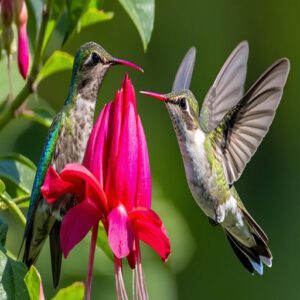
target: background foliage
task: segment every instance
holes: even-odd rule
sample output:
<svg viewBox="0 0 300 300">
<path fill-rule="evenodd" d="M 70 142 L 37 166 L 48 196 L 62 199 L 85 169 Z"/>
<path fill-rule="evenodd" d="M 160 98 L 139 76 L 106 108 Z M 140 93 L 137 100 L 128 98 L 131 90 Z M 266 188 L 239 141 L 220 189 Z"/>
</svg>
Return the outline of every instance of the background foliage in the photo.
<svg viewBox="0 0 300 300">
<path fill-rule="evenodd" d="M 180 154 L 168 114 L 162 104 L 138 95 L 139 109 L 147 136 L 154 182 L 153 206 L 162 217 L 171 236 L 173 253 L 168 263 L 164 266 L 150 249 L 143 249 L 144 267 L 151 299 L 298 299 L 300 295 L 299 277 L 300 263 L 299 257 L 300 245 L 298 215 L 300 211 L 299 190 L 300 175 L 299 170 L 300 162 L 299 119 L 300 109 L 299 72 L 300 68 L 299 1 L 249 1 L 227 0 L 198 1 L 188 0 L 183 3 L 166 0 L 156 2 L 155 25 L 151 41 L 145 55 L 137 32 L 120 3 L 113 1 L 104 2 L 105 11 L 114 11 L 114 18 L 108 22 L 98 23 L 83 29 L 63 45 L 62 50 L 73 54 L 82 43 L 93 40 L 117 57 L 129 59 L 141 65 L 145 71 L 143 75 L 129 71 L 137 90 L 169 91 L 178 65 L 187 49 L 193 45 L 197 47 L 198 55 L 191 87 L 200 103 L 230 51 L 242 40 L 248 39 L 250 46 L 247 87 L 277 58 L 285 56 L 291 60 L 291 70 L 282 101 L 270 131 L 236 186 L 241 197 L 249 210 L 268 234 L 274 257 L 273 268 L 265 270 L 264 276 L 251 276 L 243 268 L 235 257 L 220 228 L 212 228 L 192 198 L 187 186 Z M 0 154 L 11 152 L 22 153 L 36 163 L 40 155 L 47 131 L 46 127 L 20 117 L 0 132 Z M 39 85 L 40 103 L 49 103 L 53 113 L 60 108 L 67 94 L 70 77 L 70 69 L 45 78 Z M 99 251 L 96 256 L 93 295 L 95 299 L 115 299 L 113 264 Z M 88 240 L 70 254 L 70 258 L 63 262 L 61 288 L 85 278 L 88 253 Z M 114 92 L 120 85 L 124 70 L 120 68 L 109 73 L 104 83 L 98 102 L 98 110 L 107 101 L 113 98 Z M 5 245 L 10 249 L 19 249 L 23 229 L 9 214 L 1 212 L 1 217 L 10 225 Z M 45 247 L 37 265 L 43 279 L 45 294 L 49 297 L 55 294 L 50 282 L 49 247 Z M 15 65 L 13 70 L 14 86 L 16 92 L 23 85 Z M 7 93 L 6 71 L 0 74 L 1 93 Z M 0 69 L 5 70 L 5 60 L 0 61 Z M 32 105 L 36 105 L 37 97 L 31 97 Z M 15 194 L 19 196 L 22 192 L 14 189 Z"/>
</svg>

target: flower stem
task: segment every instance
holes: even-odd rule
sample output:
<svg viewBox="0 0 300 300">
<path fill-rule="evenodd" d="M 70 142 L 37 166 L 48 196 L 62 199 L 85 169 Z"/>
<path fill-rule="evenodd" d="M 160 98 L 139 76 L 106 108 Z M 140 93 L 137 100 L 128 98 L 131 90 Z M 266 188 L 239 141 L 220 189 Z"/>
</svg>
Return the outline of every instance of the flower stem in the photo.
<svg viewBox="0 0 300 300">
<path fill-rule="evenodd" d="M 8 101 L 11 101 L 13 97 L 13 93 L 12 78 L 12 74 L 11 70 L 12 66 L 12 56 L 13 55 L 9 54 L 7 56 L 7 68 L 8 76 L 9 86 L 9 90 Z"/>
<path fill-rule="evenodd" d="M 15 118 L 15 112 L 23 103 L 27 99 L 29 95 L 33 93 L 36 88 L 35 86 L 35 82 L 40 69 L 40 65 L 42 60 L 42 56 L 43 44 L 46 30 L 48 22 L 53 0 L 46 0 L 48 1 L 44 4 L 43 11 L 42 21 L 37 42 L 35 53 L 31 70 L 25 85 L 15 98 L 11 101 L 7 102 L 5 107 L 2 110 L 0 117 L 0 130 L 7 125 L 11 119 Z"/>
<path fill-rule="evenodd" d="M 23 226 L 24 228 L 26 224 L 26 219 L 22 212 L 15 202 L 11 201 L 5 194 L 0 194 L 0 201 L 4 202 L 4 203 L 8 208 L 11 213 L 18 219 Z"/>
<path fill-rule="evenodd" d="M 92 279 L 93 275 L 93 271 L 94 257 L 96 244 L 98 233 L 98 223 L 93 227 L 92 232 L 92 236 L 91 240 L 90 251 L 88 267 L 87 280 L 84 299 L 86 300 L 90 300 L 91 295 Z"/>
</svg>

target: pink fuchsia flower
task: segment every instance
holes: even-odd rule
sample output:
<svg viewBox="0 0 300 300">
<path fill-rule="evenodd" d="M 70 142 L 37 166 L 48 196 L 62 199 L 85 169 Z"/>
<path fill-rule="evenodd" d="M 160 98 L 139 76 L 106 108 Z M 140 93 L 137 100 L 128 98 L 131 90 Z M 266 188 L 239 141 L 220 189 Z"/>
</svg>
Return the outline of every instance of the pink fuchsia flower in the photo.
<svg viewBox="0 0 300 300">
<path fill-rule="evenodd" d="M 148 298 L 143 278 L 141 265 L 140 240 L 144 241 L 158 253 L 164 262 L 170 254 L 170 242 L 161 219 L 151 208 L 151 179 L 147 145 L 141 121 L 136 111 L 135 93 L 131 83 L 126 75 L 121 90 L 117 92 L 114 101 L 107 104 L 102 111 L 93 129 L 88 145 L 84 162 L 84 166 L 76 164 L 69 164 L 58 175 L 53 168 L 49 168 L 41 191 L 49 203 L 53 203 L 62 195 L 66 193 L 72 193 L 76 195 L 78 204 L 69 210 L 62 221 L 61 234 L 62 251 L 66 257 L 69 252 L 87 233 L 93 226 L 90 260 L 89 266 L 92 266 L 94 253 L 95 241 L 97 237 L 98 221 L 102 221 L 107 231 L 109 244 L 115 256 L 115 263 L 116 281 L 118 298 L 127 299 L 127 295 L 122 276 L 122 259 L 126 257 L 137 278 L 134 292 L 142 299 Z M 88 299 L 92 273 L 90 267 L 88 274 Z"/>
<path fill-rule="evenodd" d="M 29 65 L 29 47 L 27 31 L 27 21 L 28 17 L 27 8 L 26 4 L 24 0 L 14 0 L 14 11 L 15 21 L 18 31 L 18 63 L 19 71 L 23 78 L 26 79 L 27 77 Z"/>
</svg>

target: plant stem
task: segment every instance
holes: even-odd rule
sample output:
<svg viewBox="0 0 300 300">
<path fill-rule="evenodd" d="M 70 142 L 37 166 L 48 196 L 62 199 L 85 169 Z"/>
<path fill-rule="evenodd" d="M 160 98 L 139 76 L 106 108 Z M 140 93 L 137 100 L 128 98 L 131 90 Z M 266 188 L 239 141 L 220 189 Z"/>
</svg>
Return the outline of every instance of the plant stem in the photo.
<svg viewBox="0 0 300 300">
<path fill-rule="evenodd" d="M 15 112 L 22 104 L 28 97 L 28 96 L 34 92 L 36 88 L 35 86 L 35 82 L 40 69 L 40 65 L 42 60 L 42 52 L 44 39 L 47 26 L 52 5 L 53 0 L 48 0 L 44 5 L 41 25 L 38 38 L 34 56 L 32 67 L 29 75 L 24 87 L 22 89 L 18 94 L 12 101 L 7 103 L 6 107 L 4 107 L 2 112 L 0 116 L 0 130 L 7 125 L 11 119 L 15 118 Z"/>
<path fill-rule="evenodd" d="M 34 121 L 48 128 L 51 126 L 52 120 L 51 118 L 47 118 L 47 119 L 40 116 L 33 111 L 26 109 L 22 111 L 19 116 L 29 120 Z"/>
<path fill-rule="evenodd" d="M 28 201 L 29 199 L 30 201 L 30 194 L 25 194 L 27 195 L 23 195 L 12 199 L 13 202 L 18 205 L 22 204 Z"/>
<path fill-rule="evenodd" d="M 0 197 L 0 201 L 3 201 L 8 208 L 11 213 L 19 220 L 21 224 L 25 227 L 26 223 L 26 219 L 19 207 L 18 208 L 17 204 L 10 200 L 5 194 L 1 194 Z"/>
<path fill-rule="evenodd" d="M 92 279 L 93 275 L 93 271 L 94 257 L 96 244 L 98 232 L 98 223 L 93 227 L 92 232 L 92 236 L 91 240 L 90 251 L 88 267 L 87 280 L 85 290 L 85 295 L 84 299 L 86 300 L 90 300 L 91 294 Z"/>
</svg>

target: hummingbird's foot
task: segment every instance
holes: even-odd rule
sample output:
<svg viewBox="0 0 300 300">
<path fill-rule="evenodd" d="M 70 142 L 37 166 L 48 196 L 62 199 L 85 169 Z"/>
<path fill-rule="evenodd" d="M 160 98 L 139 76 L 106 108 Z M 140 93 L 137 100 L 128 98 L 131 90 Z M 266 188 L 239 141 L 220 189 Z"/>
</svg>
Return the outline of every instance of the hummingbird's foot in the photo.
<svg viewBox="0 0 300 300">
<path fill-rule="evenodd" d="M 218 223 L 215 219 L 208 217 L 208 219 L 211 225 L 214 227 L 219 225 L 219 221 Z"/>
<path fill-rule="evenodd" d="M 216 207 L 215 210 L 214 222 L 216 222 L 218 224 L 222 223 L 224 221 L 225 217 L 225 213 L 223 208 L 222 205 L 220 205 Z"/>
</svg>

